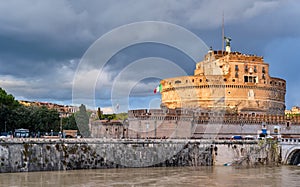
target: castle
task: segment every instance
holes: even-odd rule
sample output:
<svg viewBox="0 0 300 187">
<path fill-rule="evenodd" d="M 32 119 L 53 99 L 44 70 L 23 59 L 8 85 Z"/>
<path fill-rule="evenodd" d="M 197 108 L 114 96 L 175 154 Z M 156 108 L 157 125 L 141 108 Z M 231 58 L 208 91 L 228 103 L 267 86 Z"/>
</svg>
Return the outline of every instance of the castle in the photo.
<svg viewBox="0 0 300 187">
<path fill-rule="evenodd" d="M 286 82 L 284 79 L 277 78 L 269 76 L 269 64 L 264 61 L 263 57 L 253 55 L 243 54 L 239 52 L 231 52 L 230 44 L 230 40 L 226 40 L 226 50 L 215 51 L 210 49 L 202 61 L 197 63 L 194 71 L 194 75 L 190 76 L 174 77 L 161 80 L 158 88 L 161 93 L 161 109 L 149 109 L 132 110 L 128 111 L 128 121 L 124 122 L 122 128 L 110 129 L 114 126 L 104 125 L 105 130 L 101 133 L 100 137 L 115 137 L 115 132 L 121 133 L 127 138 L 229 138 L 235 135 L 248 136 L 256 137 L 264 129 L 268 130 L 268 135 L 277 137 L 282 135 L 295 137 L 300 135 L 300 116 L 285 116 L 285 104 Z"/>
<path fill-rule="evenodd" d="M 173 109 L 178 108 L 198 109 L 207 111 L 219 109 L 220 110 L 226 110 L 227 113 L 246 113 L 284 115 L 285 105 L 286 81 L 282 79 L 269 76 L 269 64 L 265 63 L 262 57 L 252 55 L 242 54 L 238 52 L 231 52 L 228 44 L 225 51 L 214 51 L 210 49 L 202 61 L 197 63 L 193 76 L 177 77 L 161 80 L 162 90 L 162 106 Z"/>
</svg>

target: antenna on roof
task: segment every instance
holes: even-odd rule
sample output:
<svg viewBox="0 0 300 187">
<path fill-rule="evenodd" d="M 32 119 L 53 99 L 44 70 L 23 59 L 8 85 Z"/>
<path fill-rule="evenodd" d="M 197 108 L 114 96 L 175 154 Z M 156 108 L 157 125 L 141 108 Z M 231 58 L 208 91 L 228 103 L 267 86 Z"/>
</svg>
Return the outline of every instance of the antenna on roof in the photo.
<svg viewBox="0 0 300 187">
<path fill-rule="evenodd" d="M 224 38 L 225 40 L 224 36 L 225 38 L 224 33 L 224 12 L 223 10 L 222 19 L 222 54 L 224 50 Z"/>
</svg>

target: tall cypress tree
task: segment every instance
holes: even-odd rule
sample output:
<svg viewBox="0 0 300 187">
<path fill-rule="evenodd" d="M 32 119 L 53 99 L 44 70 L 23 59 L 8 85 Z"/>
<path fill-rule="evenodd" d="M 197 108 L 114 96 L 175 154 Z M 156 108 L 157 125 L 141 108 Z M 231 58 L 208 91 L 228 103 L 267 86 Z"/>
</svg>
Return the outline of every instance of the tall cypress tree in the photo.
<svg viewBox="0 0 300 187">
<path fill-rule="evenodd" d="M 77 124 L 78 128 L 80 132 L 83 137 L 90 137 L 91 133 L 90 134 L 89 123 L 89 115 L 88 117 L 85 105 L 81 104 L 80 108 L 79 106 L 79 111 L 80 112 L 76 113 L 75 117 Z"/>
</svg>

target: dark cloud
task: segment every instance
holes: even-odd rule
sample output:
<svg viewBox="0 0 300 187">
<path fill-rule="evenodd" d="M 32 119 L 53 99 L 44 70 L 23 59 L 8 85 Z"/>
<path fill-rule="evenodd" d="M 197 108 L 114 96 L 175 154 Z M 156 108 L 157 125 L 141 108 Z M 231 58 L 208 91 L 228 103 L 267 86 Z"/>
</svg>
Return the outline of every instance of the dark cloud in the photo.
<svg viewBox="0 0 300 187">
<path fill-rule="evenodd" d="M 33 0 L 25 1 L 11 0 L 1 2 L 0 7 L 0 85 L 18 98 L 34 100 L 46 100 L 69 104 L 72 97 L 72 85 L 77 66 L 81 58 L 90 45 L 104 34 L 117 27 L 134 22 L 151 20 L 168 22 L 182 26 L 198 35 L 207 45 L 217 49 L 221 48 L 221 26 L 223 12 L 225 16 L 225 33 L 232 38 L 232 46 L 233 50 L 264 56 L 271 66 L 271 75 L 277 77 L 281 77 L 287 80 L 287 104 L 289 108 L 295 104 L 300 105 L 295 93 L 299 92 L 297 83 L 300 78 L 297 72 L 298 62 L 297 64 L 300 33 L 299 11 L 300 5 L 296 0 L 283 1 L 279 0 L 231 0 L 227 1 L 209 0 L 193 0 L 181 1 L 173 0 L 157 1 L 119 0 L 103 1 L 63 0 L 45 1 Z M 122 51 L 114 56 L 106 67 L 107 72 L 98 80 L 106 85 L 110 84 L 129 63 L 139 59 L 152 56 L 165 58 L 183 67 L 189 74 L 193 74 L 193 64 L 183 55 L 175 50 L 153 44 L 154 45 L 135 46 Z M 137 97 L 137 101 L 131 100 L 131 106 L 141 107 L 141 102 L 148 103 L 153 99 L 151 93 L 147 94 L 157 82 L 141 81 L 134 89 L 130 96 Z M 109 107 L 112 103 L 106 98 L 110 98 L 111 91 L 99 89 L 99 103 L 104 103 L 104 107 Z M 97 76 L 99 72 L 95 70 L 89 70 L 85 76 Z"/>
</svg>

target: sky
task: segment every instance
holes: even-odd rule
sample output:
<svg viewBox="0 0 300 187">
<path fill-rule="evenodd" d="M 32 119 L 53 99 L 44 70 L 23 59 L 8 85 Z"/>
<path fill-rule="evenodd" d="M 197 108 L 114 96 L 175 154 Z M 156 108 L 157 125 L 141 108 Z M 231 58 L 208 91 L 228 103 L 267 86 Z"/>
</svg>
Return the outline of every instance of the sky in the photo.
<svg viewBox="0 0 300 187">
<path fill-rule="evenodd" d="M 225 35 L 232 38 L 231 46 L 233 51 L 263 56 L 265 61 L 270 64 L 270 76 L 282 78 L 287 81 L 286 106 L 290 108 L 295 105 L 300 106 L 299 88 L 300 77 L 299 73 L 300 41 L 300 2 L 296 0 L 229 0 L 225 1 L 213 0 L 111 0 L 86 1 L 82 0 L 12 0 L 0 2 L 0 86 L 20 100 L 41 101 L 69 105 L 76 105 L 81 102 L 91 108 L 99 107 L 106 113 L 123 112 L 129 109 L 148 108 L 155 108 L 159 107 L 161 95 L 152 93 L 162 78 L 185 75 L 192 75 L 195 67 L 195 62 L 201 60 L 208 46 L 212 47 L 217 50 L 222 48 L 222 18 L 224 14 Z M 88 63 L 89 59 L 93 59 L 93 64 Z"/>
</svg>

